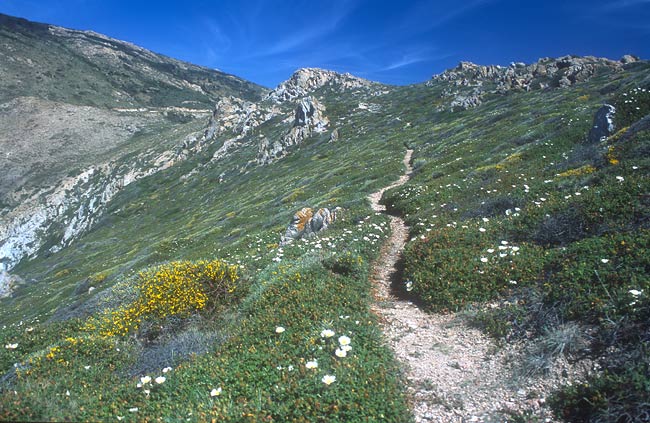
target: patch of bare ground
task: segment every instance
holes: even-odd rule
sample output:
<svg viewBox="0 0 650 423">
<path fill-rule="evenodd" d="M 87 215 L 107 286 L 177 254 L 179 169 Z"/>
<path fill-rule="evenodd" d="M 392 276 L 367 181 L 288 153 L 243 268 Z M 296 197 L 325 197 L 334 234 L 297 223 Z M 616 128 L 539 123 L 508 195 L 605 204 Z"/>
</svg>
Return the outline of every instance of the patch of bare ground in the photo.
<svg viewBox="0 0 650 423">
<path fill-rule="evenodd" d="M 500 345 L 479 330 L 469 325 L 467 315 L 462 313 L 434 314 L 426 313 L 399 293 L 401 253 L 408 239 L 408 228 L 400 217 L 390 215 L 392 234 L 382 248 L 381 255 L 374 265 L 372 274 L 375 300 L 374 311 L 379 317 L 386 340 L 402 365 L 415 422 L 491 422 L 522 421 L 557 422 L 545 404 L 546 396 L 563 384 L 576 383 L 587 371 L 587 363 L 580 366 L 571 364 L 561 357 L 554 360 L 552 366 L 543 372 L 528 372 L 526 362 L 531 359 L 526 346 L 509 344 Z M 378 204 L 385 190 L 406 183 L 412 171 L 410 164 L 412 151 L 408 149 L 404 161 L 407 171 L 396 183 L 370 195 L 369 199 L 375 211 L 386 212 L 385 206 Z"/>
</svg>

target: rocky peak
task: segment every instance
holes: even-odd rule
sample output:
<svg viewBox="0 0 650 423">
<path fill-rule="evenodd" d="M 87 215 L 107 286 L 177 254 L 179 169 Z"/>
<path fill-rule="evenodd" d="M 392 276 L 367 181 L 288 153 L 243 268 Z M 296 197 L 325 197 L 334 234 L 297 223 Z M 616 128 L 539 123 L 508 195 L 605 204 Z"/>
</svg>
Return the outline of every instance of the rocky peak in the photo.
<svg viewBox="0 0 650 423">
<path fill-rule="evenodd" d="M 619 61 L 591 56 L 580 57 L 576 56 L 565 56 L 558 58 L 541 58 L 536 63 L 526 64 L 521 62 L 513 63 L 506 67 L 495 65 L 482 66 L 469 62 L 460 62 L 458 66 L 433 76 L 431 81 L 426 84 L 431 86 L 435 82 L 446 82 L 452 85 L 451 89 L 446 90 L 444 95 L 452 98 L 450 105 L 451 109 L 457 108 L 466 109 L 480 105 L 482 97 L 489 92 L 504 94 L 512 90 L 527 91 L 550 88 L 565 88 L 588 80 L 602 71 L 607 70 L 619 71 L 626 65 L 639 60 L 635 56 L 626 55 Z"/>
<path fill-rule="evenodd" d="M 288 80 L 283 82 L 270 92 L 267 98 L 279 103 L 303 97 L 320 88 L 326 85 L 338 85 L 344 89 L 351 89 L 369 86 L 371 82 L 354 76 L 348 73 L 342 74 L 332 71 L 315 68 L 303 68 L 296 71 Z"/>
<path fill-rule="evenodd" d="M 536 63 L 526 64 L 521 62 L 513 63 L 506 67 L 495 65 L 482 66 L 469 62 L 460 62 L 458 66 L 437 75 L 433 76 L 432 80 L 453 82 L 456 86 L 478 86 L 488 83 L 497 84 L 497 90 L 502 92 L 514 89 L 529 90 L 550 87 L 562 87 L 586 81 L 602 69 L 620 70 L 624 64 L 631 63 L 638 59 L 633 56 L 626 55 L 619 61 L 591 56 L 580 57 L 574 56 L 565 56 L 558 58 L 541 58 Z"/>
</svg>

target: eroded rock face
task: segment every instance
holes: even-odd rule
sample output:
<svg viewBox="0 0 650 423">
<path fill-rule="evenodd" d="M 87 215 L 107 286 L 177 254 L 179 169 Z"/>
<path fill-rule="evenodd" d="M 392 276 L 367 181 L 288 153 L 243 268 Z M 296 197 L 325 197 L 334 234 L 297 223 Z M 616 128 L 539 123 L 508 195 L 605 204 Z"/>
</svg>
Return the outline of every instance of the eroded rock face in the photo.
<svg viewBox="0 0 650 423">
<path fill-rule="evenodd" d="M 614 106 L 607 104 L 605 104 L 595 113 L 592 126 L 588 135 L 587 140 L 588 143 L 596 143 L 605 138 L 611 135 L 615 132 L 614 116 L 616 111 Z"/>
<path fill-rule="evenodd" d="M 635 61 L 634 56 L 625 56 L 619 61 L 589 56 L 583 57 L 566 56 L 555 59 L 551 58 L 542 58 L 538 62 L 528 65 L 521 63 L 513 63 L 507 67 L 490 65 L 486 66 L 479 65 L 469 62 L 462 62 L 455 68 L 434 76 L 428 85 L 432 85 L 433 81 L 449 82 L 459 89 L 444 94 L 451 98 L 450 107 L 453 110 L 472 108 L 481 104 L 481 100 L 484 95 L 491 92 L 504 94 L 510 91 L 527 91 L 551 88 L 566 88 L 576 84 L 584 82 L 597 75 L 600 70 L 606 69 L 621 70 L 625 64 Z M 474 88 L 469 93 L 466 88 Z"/>
<path fill-rule="evenodd" d="M 279 103 L 306 96 L 315 90 L 329 84 L 337 84 L 340 88 L 347 89 L 351 89 L 370 86 L 371 82 L 351 75 L 347 73 L 343 74 L 316 68 L 303 68 L 295 72 L 290 79 L 282 83 L 276 88 L 270 92 L 267 98 Z"/>
<path fill-rule="evenodd" d="M 281 245 L 289 244 L 298 239 L 311 236 L 316 233 L 327 229 L 329 224 L 336 220 L 336 214 L 341 209 L 337 208 L 331 211 L 327 208 L 321 208 L 316 211 L 311 208 L 304 208 L 295 213 L 285 233 L 281 238 Z"/>
<path fill-rule="evenodd" d="M 265 138 L 260 142 L 257 160 L 258 164 L 263 165 L 285 156 L 289 147 L 299 145 L 307 138 L 316 133 L 321 133 L 326 131 L 329 124 L 329 119 L 324 115 L 325 107 L 313 97 L 309 96 L 302 99 L 295 108 L 292 125 L 288 132 L 278 140 L 272 142 Z"/>
</svg>

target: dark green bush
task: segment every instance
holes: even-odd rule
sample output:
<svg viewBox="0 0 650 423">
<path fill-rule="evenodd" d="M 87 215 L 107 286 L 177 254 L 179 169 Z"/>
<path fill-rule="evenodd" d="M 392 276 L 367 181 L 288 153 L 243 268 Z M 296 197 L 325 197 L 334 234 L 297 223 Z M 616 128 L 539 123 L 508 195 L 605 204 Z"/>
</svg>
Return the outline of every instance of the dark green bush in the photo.
<svg viewBox="0 0 650 423">
<path fill-rule="evenodd" d="M 570 386 L 564 388 L 549 398 L 549 404 L 557 416 L 569 422 L 583 423 L 603 423 L 607 422 L 626 423 L 638 423 L 650 421 L 650 362 L 629 362 L 627 367 L 607 370 L 602 375 L 590 377 L 585 383 Z"/>
<path fill-rule="evenodd" d="M 629 126 L 650 113 L 650 87 L 643 88 L 635 88 L 627 91 L 616 96 L 613 102 L 616 109 L 615 117 L 616 125 L 618 129 Z"/>
</svg>

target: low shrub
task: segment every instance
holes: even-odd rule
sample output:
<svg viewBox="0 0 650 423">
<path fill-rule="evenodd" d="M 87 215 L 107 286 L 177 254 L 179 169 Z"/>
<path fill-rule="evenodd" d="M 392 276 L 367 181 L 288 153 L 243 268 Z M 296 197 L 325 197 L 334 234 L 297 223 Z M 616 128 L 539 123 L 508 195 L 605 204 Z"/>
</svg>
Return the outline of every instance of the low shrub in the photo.
<svg viewBox="0 0 650 423">
<path fill-rule="evenodd" d="M 192 262 L 188 261 L 172 262 L 139 273 L 135 283 L 137 294 L 135 301 L 108 312 L 96 322 L 88 323 L 88 330 L 98 328 L 101 334 L 105 336 L 125 335 L 138 330 L 144 321 L 152 319 L 162 320 L 173 316 L 188 317 L 194 312 L 215 313 L 227 305 L 234 304 L 244 297 L 247 291 L 246 284 L 240 283 L 237 267 L 218 260 Z"/>
<path fill-rule="evenodd" d="M 629 126 L 650 113 L 650 89 L 637 87 L 622 93 L 616 96 L 613 101 L 616 111 L 615 116 L 615 120 L 617 128 L 621 128 Z"/>
<path fill-rule="evenodd" d="M 617 422 L 622 423 L 638 423 L 650 421 L 650 363 L 646 362 L 630 362 L 625 368 L 609 369 L 602 374 L 589 377 L 585 383 L 565 387 L 551 396 L 548 401 L 557 416 L 570 422 L 585 423 Z"/>
</svg>

